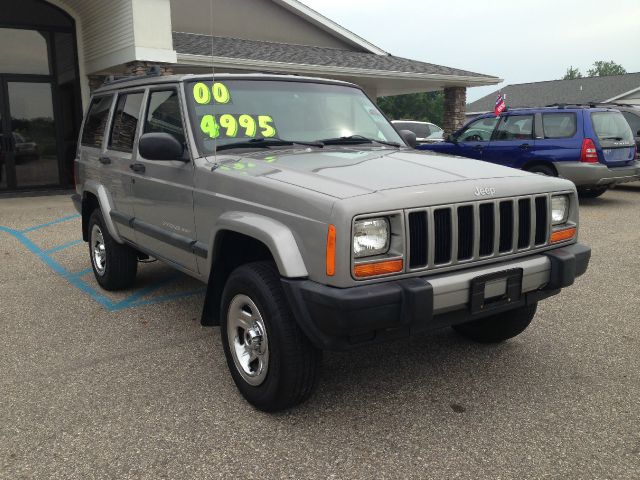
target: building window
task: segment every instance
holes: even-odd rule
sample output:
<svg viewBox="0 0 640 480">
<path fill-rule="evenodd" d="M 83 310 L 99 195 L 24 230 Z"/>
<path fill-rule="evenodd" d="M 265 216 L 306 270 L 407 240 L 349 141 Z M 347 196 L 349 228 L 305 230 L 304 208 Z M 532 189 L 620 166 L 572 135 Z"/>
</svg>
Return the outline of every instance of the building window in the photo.
<svg viewBox="0 0 640 480">
<path fill-rule="evenodd" d="M 50 71 L 47 41 L 43 33 L 36 30 L 32 30 L 5 28 L 0 28 L 0 73 L 49 75 Z"/>
<path fill-rule="evenodd" d="M 109 148 L 126 152 L 132 152 L 143 98 L 143 93 L 132 93 L 132 94 L 119 95 L 115 113 L 113 119 L 111 135 L 109 143 Z"/>
</svg>

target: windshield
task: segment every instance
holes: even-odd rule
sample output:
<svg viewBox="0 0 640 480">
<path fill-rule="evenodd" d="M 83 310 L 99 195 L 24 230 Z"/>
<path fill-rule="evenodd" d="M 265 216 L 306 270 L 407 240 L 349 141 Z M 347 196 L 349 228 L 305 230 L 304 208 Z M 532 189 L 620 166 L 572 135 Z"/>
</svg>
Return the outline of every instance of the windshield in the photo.
<svg viewBox="0 0 640 480">
<path fill-rule="evenodd" d="M 629 125 L 620 112 L 593 112 L 591 115 L 594 130 L 603 146 L 613 146 L 620 143 L 629 144 L 633 144 L 634 140 L 633 134 Z"/>
<path fill-rule="evenodd" d="M 216 81 L 213 86 L 211 80 L 200 80 L 186 83 L 186 93 L 194 136 L 199 152 L 203 155 L 212 154 L 216 148 L 234 143 L 244 143 L 252 139 L 280 139 L 288 141 L 311 142 L 342 137 L 365 137 L 376 141 L 404 143 L 392 126 L 363 92 L 356 88 L 346 86 L 293 81 L 231 80 Z"/>
</svg>

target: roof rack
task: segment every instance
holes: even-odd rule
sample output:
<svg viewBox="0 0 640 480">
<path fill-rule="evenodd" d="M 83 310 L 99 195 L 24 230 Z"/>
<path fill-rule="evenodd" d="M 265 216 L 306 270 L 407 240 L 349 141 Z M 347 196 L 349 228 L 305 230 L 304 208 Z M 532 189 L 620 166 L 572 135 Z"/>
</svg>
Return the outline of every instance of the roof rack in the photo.
<svg viewBox="0 0 640 480">
<path fill-rule="evenodd" d="M 626 106 L 626 105 L 609 102 L 587 102 L 583 103 L 558 103 L 546 105 L 545 108 L 553 107 L 561 109 L 568 108 L 585 108 L 583 107 L 594 108 L 612 106 Z"/>
<path fill-rule="evenodd" d="M 146 71 L 144 75 L 127 75 L 119 76 L 111 75 L 107 77 L 103 83 L 103 86 L 116 84 L 121 83 L 132 80 L 148 78 L 161 76 L 162 72 L 160 66 L 156 65 L 151 65 Z"/>
</svg>

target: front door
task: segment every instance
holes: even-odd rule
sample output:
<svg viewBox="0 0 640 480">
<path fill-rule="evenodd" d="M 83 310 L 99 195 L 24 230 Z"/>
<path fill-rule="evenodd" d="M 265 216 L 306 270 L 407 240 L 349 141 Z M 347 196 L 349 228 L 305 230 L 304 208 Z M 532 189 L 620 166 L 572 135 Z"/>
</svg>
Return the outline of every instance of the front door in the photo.
<svg viewBox="0 0 640 480">
<path fill-rule="evenodd" d="M 59 159 L 63 157 L 58 140 L 57 128 L 52 83 L 27 76 L 14 77 L 8 76 L 0 76 L 0 190 L 19 189 L 51 185 L 62 183 L 60 176 L 61 167 Z"/>
<path fill-rule="evenodd" d="M 193 165 L 185 151 L 186 157 L 168 161 L 161 161 L 145 159 L 135 150 L 131 161 L 133 202 L 136 221 L 135 226 L 136 243 L 147 247 L 151 253 L 191 271 L 197 271 L 196 257 L 191 249 L 196 237 L 193 207 Z M 185 141 L 184 123 L 177 89 L 173 88 L 150 89 L 147 98 L 141 133 L 168 133 L 174 136 L 184 145 Z"/>
<path fill-rule="evenodd" d="M 457 140 L 455 154 L 469 158 L 484 160 L 484 151 L 488 145 L 498 120 L 496 117 L 485 117 L 477 120 L 467 125 L 457 136 Z"/>
</svg>

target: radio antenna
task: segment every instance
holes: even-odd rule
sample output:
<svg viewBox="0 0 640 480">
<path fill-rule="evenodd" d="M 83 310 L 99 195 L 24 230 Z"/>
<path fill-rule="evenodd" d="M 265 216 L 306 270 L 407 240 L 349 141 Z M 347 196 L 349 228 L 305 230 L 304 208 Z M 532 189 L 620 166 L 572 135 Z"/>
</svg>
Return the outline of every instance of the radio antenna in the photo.
<svg viewBox="0 0 640 480">
<path fill-rule="evenodd" d="M 210 0 L 210 18 L 211 52 L 211 59 L 212 79 L 212 83 L 211 87 L 212 91 L 215 83 L 215 69 L 214 54 L 215 50 L 214 45 L 214 0 Z M 217 135 L 214 139 L 214 164 L 217 164 Z M 216 117 L 216 104 L 215 99 L 212 98 L 212 106 L 214 122 L 217 122 Z"/>
</svg>

